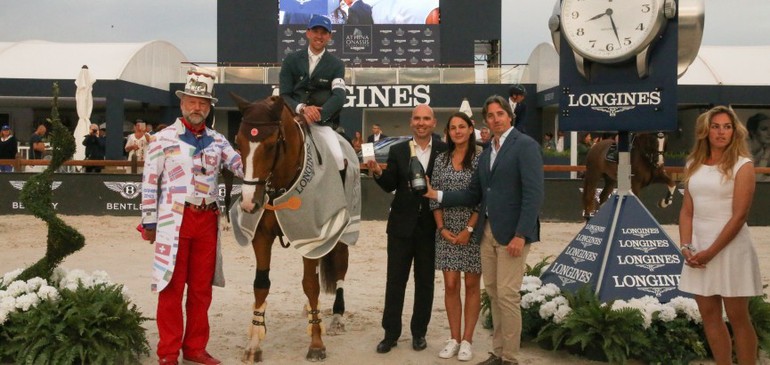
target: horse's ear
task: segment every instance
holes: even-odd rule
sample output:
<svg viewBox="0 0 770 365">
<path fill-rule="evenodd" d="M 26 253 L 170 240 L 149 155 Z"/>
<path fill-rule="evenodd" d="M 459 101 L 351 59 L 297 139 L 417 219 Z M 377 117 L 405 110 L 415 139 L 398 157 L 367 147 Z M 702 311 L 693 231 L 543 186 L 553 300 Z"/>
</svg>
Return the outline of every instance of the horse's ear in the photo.
<svg viewBox="0 0 770 365">
<path fill-rule="evenodd" d="M 251 103 L 238 95 L 231 91 L 229 93 L 231 97 L 236 103 L 236 104 L 241 112 L 242 111 L 246 109 Z"/>
<path fill-rule="evenodd" d="M 274 95 L 269 98 L 270 102 L 282 108 L 283 107 L 285 103 L 284 99 L 280 96 L 278 95 Z"/>
</svg>

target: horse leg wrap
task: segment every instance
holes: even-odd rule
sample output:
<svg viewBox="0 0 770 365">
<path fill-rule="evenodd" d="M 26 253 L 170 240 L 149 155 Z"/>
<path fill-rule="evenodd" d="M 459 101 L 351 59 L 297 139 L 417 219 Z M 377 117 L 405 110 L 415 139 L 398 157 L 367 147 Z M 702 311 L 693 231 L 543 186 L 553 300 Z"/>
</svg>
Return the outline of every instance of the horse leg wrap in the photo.
<svg viewBox="0 0 770 365">
<path fill-rule="evenodd" d="M 258 308 L 254 305 L 253 312 L 252 324 L 249 329 L 249 337 L 253 343 L 256 338 L 256 344 L 258 348 L 259 340 L 263 340 L 266 335 L 266 330 L 265 315 L 267 303 L 265 302 Z"/>
<path fill-rule="evenodd" d="M 335 300 L 333 306 L 333 314 L 344 314 L 345 310 L 344 294 L 344 290 L 342 287 L 338 287 L 336 290 Z"/>
<path fill-rule="evenodd" d="M 306 309 L 308 319 L 307 334 L 312 337 L 312 326 L 316 324 L 319 325 L 321 331 L 321 335 L 326 335 L 326 330 L 324 326 L 320 317 L 320 310 L 311 308 L 310 304 L 306 304 L 305 311 Z M 315 319 L 313 318 L 314 314 L 316 317 Z"/>
<path fill-rule="evenodd" d="M 265 270 L 256 270 L 255 281 L 254 279 L 253 287 L 256 289 L 270 289 L 271 283 L 269 277 L 269 269 Z"/>
</svg>

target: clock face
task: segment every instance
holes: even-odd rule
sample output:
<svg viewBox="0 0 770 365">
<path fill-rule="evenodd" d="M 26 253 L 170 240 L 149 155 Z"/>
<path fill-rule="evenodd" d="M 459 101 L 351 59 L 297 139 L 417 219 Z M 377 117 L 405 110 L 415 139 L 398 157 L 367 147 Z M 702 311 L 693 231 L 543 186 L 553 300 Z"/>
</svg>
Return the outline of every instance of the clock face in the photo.
<svg viewBox="0 0 770 365">
<path fill-rule="evenodd" d="M 660 30 L 665 19 L 661 10 L 661 0 L 563 0 L 561 14 L 561 20 L 562 32 L 573 50 L 585 58 L 598 62 L 607 63 L 615 63 L 624 61 L 632 57 L 639 52 L 653 40 Z"/>
</svg>

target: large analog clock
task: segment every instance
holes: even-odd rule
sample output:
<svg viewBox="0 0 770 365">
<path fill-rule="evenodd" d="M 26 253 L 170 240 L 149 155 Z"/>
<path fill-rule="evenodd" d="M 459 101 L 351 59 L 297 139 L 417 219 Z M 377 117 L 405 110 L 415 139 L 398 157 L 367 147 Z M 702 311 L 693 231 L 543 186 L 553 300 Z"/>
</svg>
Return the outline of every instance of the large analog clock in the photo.
<svg viewBox="0 0 770 365">
<path fill-rule="evenodd" d="M 620 63 L 636 57 L 639 76 L 644 77 L 647 73 L 646 65 L 650 46 L 663 29 L 667 19 L 675 17 L 676 5 L 673 0 L 563 0 L 561 6 L 560 27 L 564 37 L 572 49 L 581 72 L 586 76 L 587 72 L 587 61 L 609 64 Z"/>
</svg>

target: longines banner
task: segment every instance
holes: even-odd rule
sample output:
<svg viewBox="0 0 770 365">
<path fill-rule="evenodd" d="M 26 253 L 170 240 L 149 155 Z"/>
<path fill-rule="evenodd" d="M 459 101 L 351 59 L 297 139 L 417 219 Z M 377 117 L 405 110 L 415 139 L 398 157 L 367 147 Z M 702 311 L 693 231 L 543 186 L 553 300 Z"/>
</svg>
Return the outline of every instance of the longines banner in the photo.
<svg viewBox="0 0 770 365">
<path fill-rule="evenodd" d="M 541 276 L 542 282 L 553 283 L 562 288 L 573 292 L 583 286 L 588 286 L 598 293 L 600 300 L 605 302 L 614 299 L 623 299 L 653 296 L 664 303 L 678 296 L 689 296 L 678 290 L 679 279 L 684 259 L 674 242 L 635 196 L 631 195 L 626 196 L 619 219 L 614 232 L 610 232 L 613 215 L 620 198 L 614 195 L 585 226 L 565 249 Z M 612 246 L 607 252 L 607 244 Z"/>
<path fill-rule="evenodd" d="M 53 192 L 52 205 L 57 213 L 71 215 L 95 215 L 136 216 L 139 220 L 141 207 L 141 175 L 109 174 L 90 175 L 72 174 L 55 174 L 52 186 Z M 20 200 L 19 196 L 22 188 L 31 174 L 12 173 L 0 175 L 0 192 L 0 214 L 31 214 Z M 225 188 L 223 183 L 219 183 L 219 206 L 224 207 Z M 240 181 L 236 181 L 233 186 L 232 197 L 233 203 L 240 194 Z"/>
<path fill-rule="evenodd" d="M 332 39 L 326 49 L 338 57 L 348 66 L 355 67 L 363 66 L 386 67 L 390 66 L 399 67 L 410 67 L 433 66 L 440 64 L 440 50 L 439 25 L 398 24 L 376 24 L 374 25 L 335 25 Z M 279 33 L 278 52 L 280 62 L 290 53 L 298 50 L 307 49 L 306 26 L 301 24 L 279 25 Z"/>
</svg>

